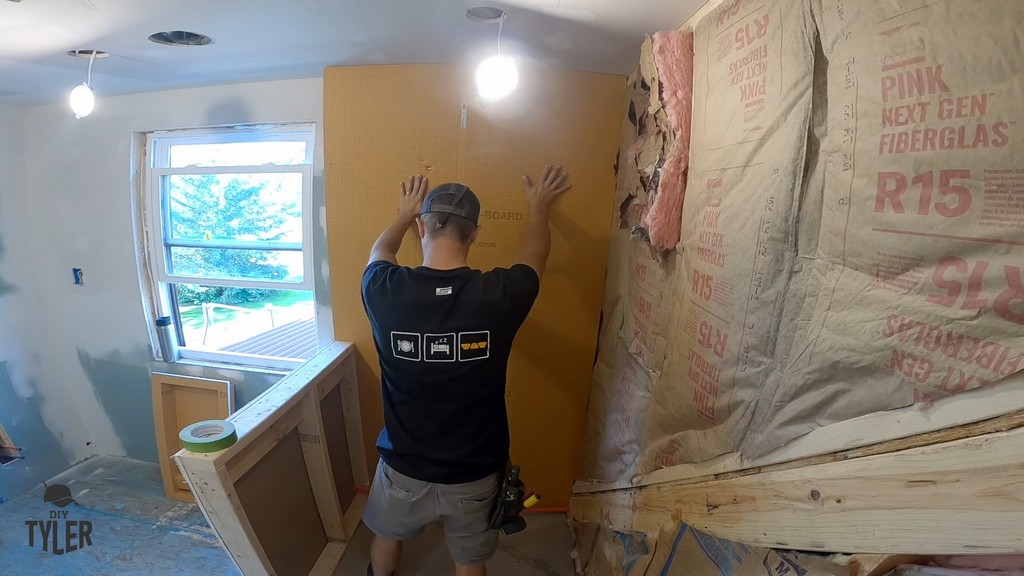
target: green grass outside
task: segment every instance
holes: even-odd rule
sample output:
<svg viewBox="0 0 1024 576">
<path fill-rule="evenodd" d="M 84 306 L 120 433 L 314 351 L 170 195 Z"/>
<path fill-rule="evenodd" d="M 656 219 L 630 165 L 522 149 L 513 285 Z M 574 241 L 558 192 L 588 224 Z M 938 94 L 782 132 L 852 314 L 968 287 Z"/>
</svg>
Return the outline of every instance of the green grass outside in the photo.
<svg viewBox="0 0 1024 576">
<path fill-rule="evenodd" d="M 266 304 L 270 304 L 277 308 L 284 308 L 309 302 L 313 300 L 313 296 L 311 292 L 288 291 L 282 291 L 266 302 L 253 302 L 234 304 L 229 305 L 256 310 L 262 310 Z M 179 311 L 183 327 L 191 329 L 201 329 L 203 325 L 203 312 L 201 306 L 181 306 Z M 214 308 L 213 319 L 215 323 L 233 320 L 240 312 L 235 310 L 222 308 Z"/>
</svg>

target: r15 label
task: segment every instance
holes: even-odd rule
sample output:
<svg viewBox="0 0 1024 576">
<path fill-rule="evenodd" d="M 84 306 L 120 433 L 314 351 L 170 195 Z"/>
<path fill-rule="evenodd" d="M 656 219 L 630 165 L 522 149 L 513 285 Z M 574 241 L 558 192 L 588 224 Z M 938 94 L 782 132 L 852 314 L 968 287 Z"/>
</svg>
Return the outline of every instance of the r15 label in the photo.
<svg viewBox="0 0 1024 576">
<path fill-rule="evenodd" d="M 724 358 L 728 341 L 728 334 L 706 322 L 702 320 L 699 325 L 699 330 L 698 343 L 703 347 L 711 350 L 720 359 Z"/>
<path fill-rule="evenodd" d="M 945 307 L 964 310 L 979 310 L 991 307 L 995 314 L 1008 321 L 1024 325 L 1024 277 L 1020 266 L 1006 264 L 1001 266 L 980 260 L 972 264 L 960 257 L 946 257 L 939 261 L 932 275 L 932 282 L 939 291 L 930 293 L 927 297 L 928 301 Z M 989 290 L 985 289 L 985 279 L 989 280 Z"/>
<path fill-rule="evenodd" d="M 962 184 L 972 178 L 970 170 L 957 169 L 934 172 L 926 172 L 910 177 L 900 172 L 879 172 L 875 208 L 876 213 L 906 214 L 908 207 L 918 215 L 926 216 L 934 213 L 947 218 L 953 218 L 966 214 L 973 203 L 972 191 Z"/>
<path fill-rule="evenodd" d="M 766 36 L 768 32 L 769 19 L 769 15 L 766 14 L 761 17 L 754 19 L 752 23 L 748 23 L 736 30 L 734 38 L 737 51 L 745 49 Z"/>
<path fill-rule="evenodd" d="M 640 283 L 646 282 L 648 274 L 647 275 L 648 269 L 644 262 L 636 262 L 635 265 L 635 277 Z"/>
<path fill-rule="evenodd" d="M 692 287 L 695 294 L 696 294 L 705 301 L 710 301 L 713 293 L 714 281 L 713 276 L 694 270 L 693 286 Z"/>
</svg>

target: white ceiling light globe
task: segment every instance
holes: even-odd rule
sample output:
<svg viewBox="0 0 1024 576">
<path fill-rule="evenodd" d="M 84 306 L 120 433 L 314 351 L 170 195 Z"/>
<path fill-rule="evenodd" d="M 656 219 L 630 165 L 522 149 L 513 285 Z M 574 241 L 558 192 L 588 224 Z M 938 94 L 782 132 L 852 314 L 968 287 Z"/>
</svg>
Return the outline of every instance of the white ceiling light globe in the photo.
<svg viewBox="0 0 1024 576">
<path fill-rule="evenodd" d="M 482 62 L 477 69 L 475 77 L 480 96 L 486 100 L 497 100 L 508 95 L 516 88 L 519 78 L 517 66 L 513 58 L 506 56 L 494 56 Z"/>
<path fill-rule="evenodd" d="M 83 83 L 75 87 L 70 94 L 70 106 L 75 115 L 79 119 L 85 117 L 92 113 L 95 103 L 95 96 L 92 90 L 87 84 Z"/>
</svg>

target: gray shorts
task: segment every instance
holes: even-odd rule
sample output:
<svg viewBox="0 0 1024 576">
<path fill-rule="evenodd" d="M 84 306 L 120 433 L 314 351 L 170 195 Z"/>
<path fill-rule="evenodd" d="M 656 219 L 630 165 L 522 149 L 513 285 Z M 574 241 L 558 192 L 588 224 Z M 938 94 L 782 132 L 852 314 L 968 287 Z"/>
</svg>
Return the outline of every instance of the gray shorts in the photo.
<svg viewBox="0 0 1024 576">
<path fill-rule="evenodd" d="M 453 560 L 461 566 L 475 566 L 486 563 L 494 554 L 498 541 L 498 531 L 489 528 L 491 514 L 500 483 L 498 473 L 470 483 L 449 485 L 429 483 L 411 478 L 394 471 L 381 460 L 378 465 L 363 518 L 364 523 L 378 536 L 396 540 L 406 540 L 421 534 L 428 524 L 440 522 L 443 527 L 448 548 Z"/>
</svg>

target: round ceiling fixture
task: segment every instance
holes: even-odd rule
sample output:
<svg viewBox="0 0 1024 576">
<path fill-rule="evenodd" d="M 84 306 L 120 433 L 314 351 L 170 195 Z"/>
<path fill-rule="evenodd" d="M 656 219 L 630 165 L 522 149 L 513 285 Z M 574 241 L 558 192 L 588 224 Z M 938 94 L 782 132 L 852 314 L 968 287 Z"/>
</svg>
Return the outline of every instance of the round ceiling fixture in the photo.
<svg viewBox="0 0 1024 576">
<path fill-rule="evenodd" d="M 210 37 L 197 33 L 185 31 L 168 31 L 152 34 L 147 38 L 154 43 L 171 46 L 204 46 L 210 44 L 212 41 Z"/>
<path fill-rule="evenodd" d="M 480 64 L 476 71 L 475 78 L 480 96 L 486 101 L 496 101 L 512 93 L 515 89 L 519 80 L 518 70 L 514 59 L 508 56 L 499 55 L 487 59 Z"/>
<path fill-rule="evenodd" d="M 466 11 L 466 15 L 469 19 L 477 22 L 490 23 L 498 23 L 504 18 L 506 14 L 502 9 L 493 7 L 475 7 Z"/>
<path fill-rule="evenodd" d="M 90 115 L 93 111 L 95 106 L 95 94 L 91 86 L 91 77 L 92 67 L 95 60 L 107 58 L 110 54 L 102 51 L 90 49 L 79 49 L 66 52 L 70 56 L 89 60 L 86 82 L 75 87 L 70 94 L 69 99 L 70 106 L 75 115 L 76 119 L 80 119 Z"/>
<path fill-rule="evenodd" d="M 111 55 L 104 51 L 84 49 L 79 49 L 77 50 L 71 50 L 67 52 L 67 55 L 74 57 L 86 59 L 103 59 L 107 58 Z"/>
<path fill-rule="evenodd" d="M 95 106 L 95 95 L 91 88 L 88 84 L 84 83 L 75 87 L 70 94 L 69 99 L 69 103 L 72 110 L 77 120 L 90 115 L 93 111 Z"/>
<path fill-rule="evenodd" d="M 480 96 L 487 101 L 496 101 L 512 93 L 515 89 L 519 80 L 518 69 L 514 59 L 502 53 L 501 42 L 503 26 L 508 14 L 502 9 L 491 7 L 476 7 L 467 10 L 466 15 L 472 21 L 490 24 L 498 24 L 497 55 L 486 59 L 477 67 L 475 78 Z"/>
</svg>

